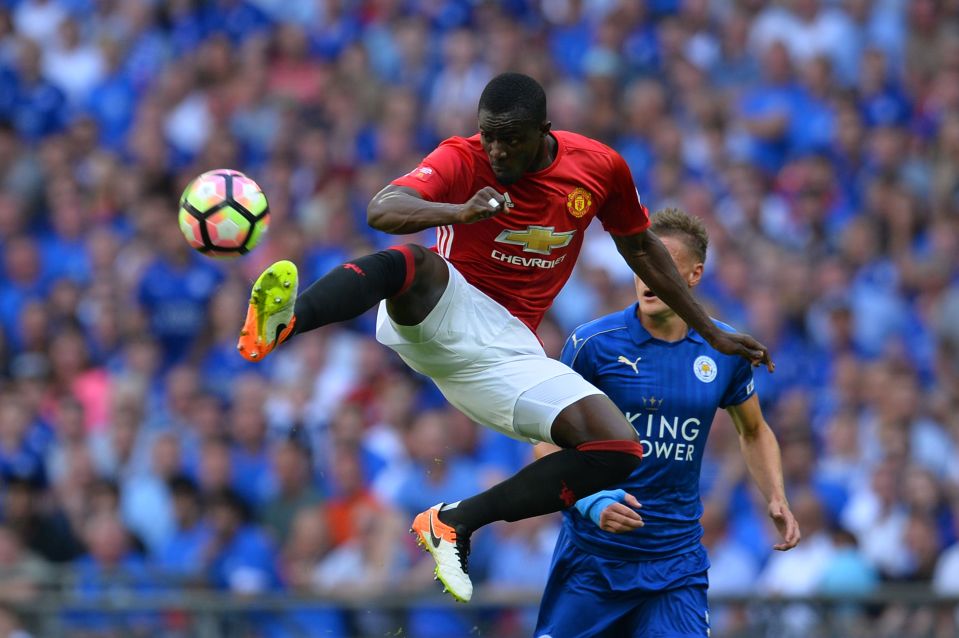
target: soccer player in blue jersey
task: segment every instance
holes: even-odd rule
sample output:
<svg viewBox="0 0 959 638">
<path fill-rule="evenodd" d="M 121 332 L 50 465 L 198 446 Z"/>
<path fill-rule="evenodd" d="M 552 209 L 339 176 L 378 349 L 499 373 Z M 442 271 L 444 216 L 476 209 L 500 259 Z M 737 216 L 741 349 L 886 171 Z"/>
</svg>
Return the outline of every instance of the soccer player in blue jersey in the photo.
<svg viewBox="0 0 959 638">
<path fill-rule="evenodd" d="M 621 408 L 640 436 L 644 458 L 620 490 L 598 492 L 564 511 L 564 521 L 540 608 L 536 638 L 679 638 L 708 636 L 707 578 L 708 558 L 700 541 L 702 505 L 699 490 L 701 464 L 706 441 L 717 408 L 727 409 L 737 430 L 745 463 L 767 502 L 768 513 L 783 539 L 774 549 L 783 551 L 794 547 L 800 540 L 800 530 L 785 498 L 779 446 L 760 409 L 749 361 L 719 353 L 637 279 L 638 303 L 575 329 L 564 348 L 561 359 L 606 394 Z M 691 289 L 700 282 L 709 238 L 701 220 L 671 208 L 654 216 L 651 228 L 662 240 Z M 635 511 L 642 499 L 642 516 Z M 539 455 L 551 451 L 540 447 Z"/>
</svg>

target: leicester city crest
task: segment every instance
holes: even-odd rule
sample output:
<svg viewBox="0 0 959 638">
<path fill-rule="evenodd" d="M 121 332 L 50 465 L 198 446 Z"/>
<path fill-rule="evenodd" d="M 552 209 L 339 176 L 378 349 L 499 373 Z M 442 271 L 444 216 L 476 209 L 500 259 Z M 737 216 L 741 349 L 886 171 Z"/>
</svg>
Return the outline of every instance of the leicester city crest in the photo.
<svg viewBox="0 0 959 638">
<path fill-rule="evenodd" d="M 715 380 L 718 372 L 716 363 L 711 357 L 703 355 L 696 358 L 693 365 L 693 371 L 696 377 L 703 383 L 709 383 Z"/>
</svg>

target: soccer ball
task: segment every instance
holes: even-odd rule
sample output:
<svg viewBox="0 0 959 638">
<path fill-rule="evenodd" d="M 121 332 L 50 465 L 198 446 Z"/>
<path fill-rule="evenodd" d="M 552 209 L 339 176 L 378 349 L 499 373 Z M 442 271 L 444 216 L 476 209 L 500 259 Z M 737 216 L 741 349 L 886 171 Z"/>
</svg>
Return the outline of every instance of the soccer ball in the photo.
<svg viewBox="0 0 959 638">
<path fill-rule="evenodd" d="M 241 172 L 228 169 L 217 169 L 200 174 L 185 189 L 181 197 L 178 217 L 180 229 L 190 246 L 206 256 L 223 259 L 231 259 L 245 254 L 254 248 L 263 238 L 269 227 L 269 209 L 266 197 L 258 184 Z"/>
</svg>

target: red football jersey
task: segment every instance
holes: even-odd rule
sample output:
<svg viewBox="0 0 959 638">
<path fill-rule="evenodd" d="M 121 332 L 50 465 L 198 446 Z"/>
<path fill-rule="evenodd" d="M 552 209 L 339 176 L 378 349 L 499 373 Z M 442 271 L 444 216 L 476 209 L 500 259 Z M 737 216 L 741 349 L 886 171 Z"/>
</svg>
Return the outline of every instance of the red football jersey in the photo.
<svg viewBox="0 0 959 638">
<path fill-rule="evenodd" d="M 565 131 L 552 131 L 557 143 L 555 160 L 543 170 L 527 174 L 507 188 L 497 182 L 478 134 L 468 138 L 455 137 L 445 140 L 411 172 L 391 183 L 413 189 L 428 201 L 462 204 L 485 186 L 494 188 L 506 198 L 506 209 L 491 218 L 471 224 L 456 224 L 437 228 L 437 252 L 453 263 L 469 282 L 509 310 L 534 331 L 570 275 L 581 248 L 585 231 L 595 215 L 612 235 L 631 235 L 645 230 L 650 225 L 647 209 L 641 204 L 629 170 L 623 158 L 608 146 L 586 137 Z"/>
</svg>

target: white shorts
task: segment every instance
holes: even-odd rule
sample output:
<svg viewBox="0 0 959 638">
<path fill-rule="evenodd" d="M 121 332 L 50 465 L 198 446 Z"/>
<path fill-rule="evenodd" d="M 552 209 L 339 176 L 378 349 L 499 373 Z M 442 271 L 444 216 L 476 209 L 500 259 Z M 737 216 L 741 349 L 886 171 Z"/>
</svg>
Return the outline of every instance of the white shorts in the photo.
<svg viewBox="0 0 959 638">
<path fill-rule="evenodd" d="M 378 341 L 394 350 L 413 369 L 432 378 L 449 402 L 475 421 L 517 439 L 552 442 L 550 432 L 553 421 L 564 408 L 586 396 L 603 393 L 564 364 L 547 356 L 539 341 L 529 328 L 498 303 L 469 283 L 448 261 L 449 283 L 440 300 L 424 321 L 415 326 L 399 326 L 388 315 L 385 301 L 379 305 L 376 335 Z"/>
</svg>

